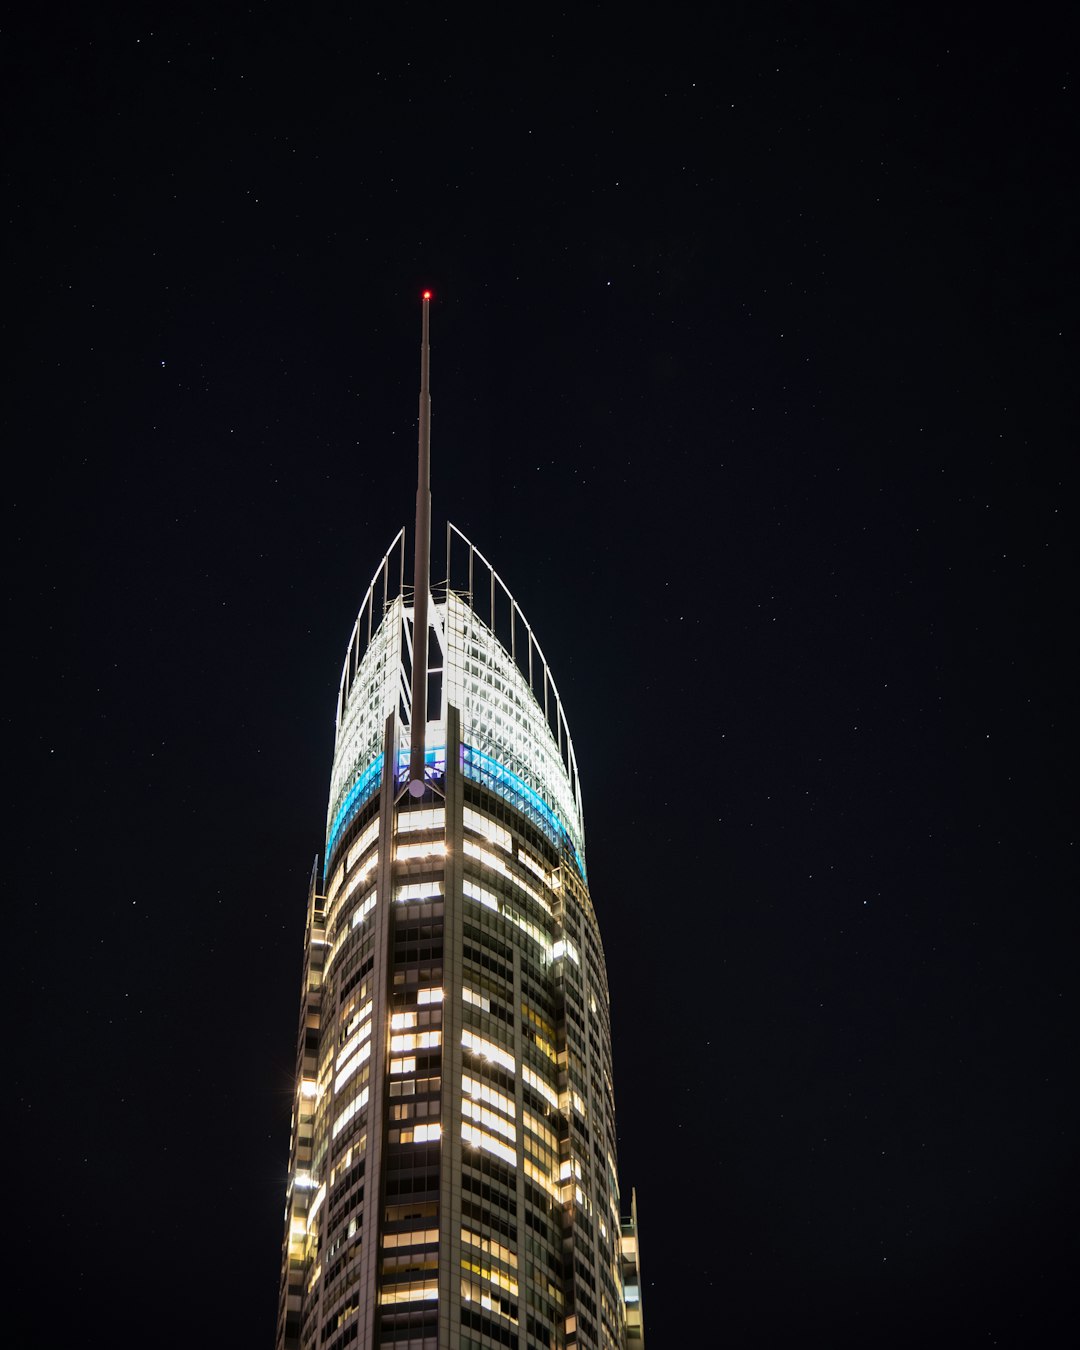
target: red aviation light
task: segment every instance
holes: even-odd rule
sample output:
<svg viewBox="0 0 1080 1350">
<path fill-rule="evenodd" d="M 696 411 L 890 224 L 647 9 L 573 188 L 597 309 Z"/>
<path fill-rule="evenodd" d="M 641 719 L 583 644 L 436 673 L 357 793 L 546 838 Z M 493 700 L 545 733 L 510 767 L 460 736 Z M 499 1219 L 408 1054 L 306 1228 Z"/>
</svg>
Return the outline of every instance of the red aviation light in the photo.
<svg viewBox="0 0 1080 1350">
<path fill-rule="evenodd" d="M 429 290 L 424 290 L 422 293 L 422 299 L 425 301 L 430 301 L 432 297 L 432 292 Z"/>
</svg>

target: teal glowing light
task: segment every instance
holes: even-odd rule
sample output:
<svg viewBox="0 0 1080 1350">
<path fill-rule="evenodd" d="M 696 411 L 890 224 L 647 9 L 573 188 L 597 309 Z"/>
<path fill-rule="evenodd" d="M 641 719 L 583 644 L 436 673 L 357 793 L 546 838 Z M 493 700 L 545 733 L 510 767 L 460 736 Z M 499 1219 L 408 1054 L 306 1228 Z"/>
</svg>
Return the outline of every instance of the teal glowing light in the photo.
<svg viewBox="0 0 1080 1350">
<path fill-rule="evenodd" d="M 328 833 L 324 867 L 324 883 L 338 842 L 343 832 L 362 806 L 373 796 L 380 786 L 382 769 L 382 756 L 380 755 L 363 772 L 346 794 L 334 818 Z"/>
<path fill-rule="evenodd" d="M 564 824 L 535 790 L 504 765 L 473 747 L 464 744 L 460 746 L 462 771 L 466 777 L 495 792 L 534 822 L 557 848 L 570 850 L 582 879 L 586 879 L 585 865 Z M 323 875 L 325 880 L 341 837 L 360 809 L 380 787 L 383 761 L 381 755 L 365 769 L 347 793 L 334 817 L 328 834 Z M 426 775 L 433 778 L 444 776 L 446 767 L 446 747 L 427 747 L 425 754 Z M 397 779 L 402 782 L 408 775 L 409 751 L 398 752 Z"/>
<path fill-rule="evenodd" d="M 586 874 L 582 860 L 565 826 L 538 793 L 508 768 L 473 747 L 462 744 L 461 749 L 461 762 L 464 775 L 495 792 L 531 819 L 557 848 L 571 850 L 578 870 L 584 881 Z"/>
</svg>

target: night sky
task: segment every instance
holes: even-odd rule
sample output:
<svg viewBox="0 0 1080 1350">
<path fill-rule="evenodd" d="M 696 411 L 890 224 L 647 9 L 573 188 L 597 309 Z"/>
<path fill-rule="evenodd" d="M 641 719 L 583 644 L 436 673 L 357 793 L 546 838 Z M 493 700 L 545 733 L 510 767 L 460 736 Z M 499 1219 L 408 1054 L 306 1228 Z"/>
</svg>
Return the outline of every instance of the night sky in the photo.
<svg viewBox="0 0 1080 1350">
<path fill-rule="evenodd" d="M 6 601 L 9 1043 L 9 1308 L 23 1310 L 34 1346 L 270 1347 L 274 1330 L 307 879 L 323 837 L 340 661 L 370 575 L 414 505 L 420 287 L 432 286 L 434 538 L 451 518 L 494 562 L 533 625 L 560 685 L 582 772 L 590 879 L 609 961 L 622 1184 L 637 1186 L 650 1346 L 1041 1345 L 1075 1300 L 1075 882 L 1067 718 L 1074 664 L 1075 45 L 1054 6 L 993 19 L 987 6 L 727 5 L 706 13 L 513 10 L 481 22 L 456 9 L 250 6 L 57 9 L 4 27 Z"/>
</svg>

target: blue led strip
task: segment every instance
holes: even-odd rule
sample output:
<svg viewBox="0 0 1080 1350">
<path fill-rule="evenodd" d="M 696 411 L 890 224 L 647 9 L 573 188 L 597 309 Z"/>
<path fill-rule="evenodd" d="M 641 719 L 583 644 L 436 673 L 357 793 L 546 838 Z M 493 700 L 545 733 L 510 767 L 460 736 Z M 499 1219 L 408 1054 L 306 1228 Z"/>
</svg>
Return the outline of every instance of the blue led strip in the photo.
<svg viewBox="0 0 1080 1350">
<path fill-rule="evenodd" d="M 378 789 L 381 781 L 382 765 L 381 754 L 363 772 L 347 793 L 334 818 L 328 833 L 323 878 L 325 882 L 338 840 L 345 829 L 361 807 Z"/>
<path fill-rule="evenodd" d="M 491 789 L 532 819 L 557 848 L 568 847 L 573 853 L 575 863 L 582 878 L 586 879 L 585 868 L 577 849 L 564 825 L 534 789 L 502 764 L 472 747 L 462 743 L 461 750 L 462 771 L 466 777 Z"/>
</svg>

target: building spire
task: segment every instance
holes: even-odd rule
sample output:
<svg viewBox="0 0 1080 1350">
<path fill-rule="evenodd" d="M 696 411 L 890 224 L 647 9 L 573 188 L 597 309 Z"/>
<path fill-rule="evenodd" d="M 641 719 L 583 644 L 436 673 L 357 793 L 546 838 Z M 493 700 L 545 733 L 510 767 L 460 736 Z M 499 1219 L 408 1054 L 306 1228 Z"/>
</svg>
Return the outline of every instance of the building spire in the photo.
<svg viewBox="0 0 1080 1350">
<path fill-rule="evenodd" d="M 414 571 L 414 613 L 411 693 L 411 732 L 409 790 L 411 796 L 420 797 L 425 789 L 425 756 L 427 712 L 430 572 L 430 523 L 431 513 L 430 464 L 429 313 L 431 290 L 423 290 L 422 297 L 421 382 L 419 404 L 418 480 L 416 504 Z"/>
</svg>

